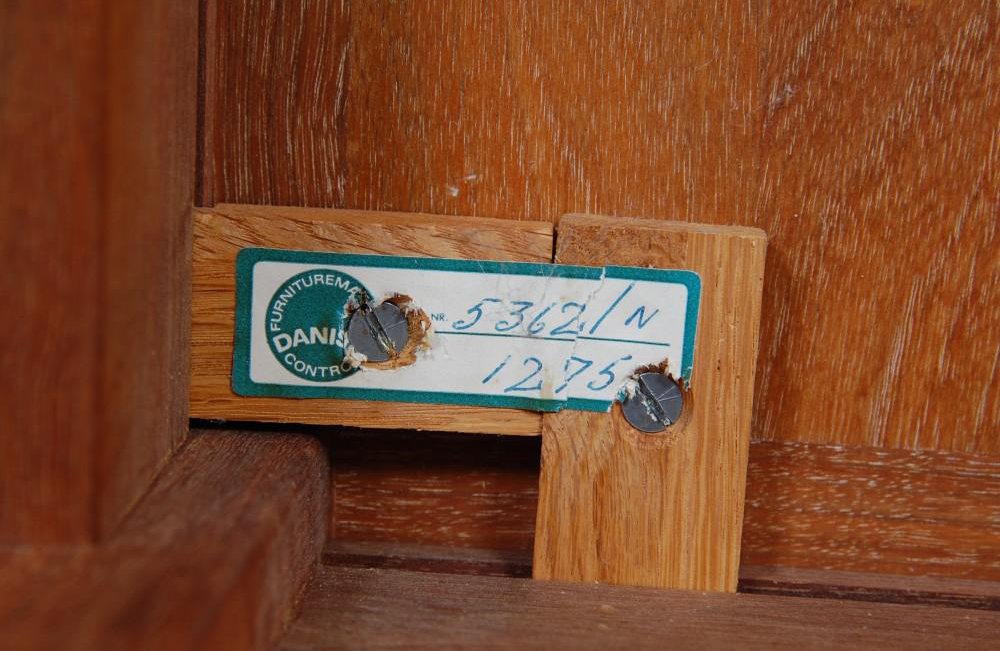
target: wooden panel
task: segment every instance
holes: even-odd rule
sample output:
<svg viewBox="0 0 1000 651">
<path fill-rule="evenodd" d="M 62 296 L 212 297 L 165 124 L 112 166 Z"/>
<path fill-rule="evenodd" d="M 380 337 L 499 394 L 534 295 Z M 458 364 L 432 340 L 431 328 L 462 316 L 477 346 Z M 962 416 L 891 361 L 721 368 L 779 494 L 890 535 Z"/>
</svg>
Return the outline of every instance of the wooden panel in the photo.
<svg viewBox="0 0 1000 651">
<path fill-rule="evenodd" d="M 712 594 L 577 584 L 539 582 L 517 579 L 323 567 L 307 592 L 303 612 L 277 646 L 285 650 L 425 648 L 596 649 L 827 649 L 862 648 L 939 650 L 943 648 L 994 649 L 1000 632 L 1000 613 L 969 610 L 754 595 Z"/>
<path fill-rule="evenodd" d="M 306 2 L 299 0 L 272 5 L 244 0 L 218 3 L 217 30 L 211 60 L 215 77 L 212 187 L 215 201 L 340 207 L 506 217 L 525 215 L 546 220 L 577 210 L 730 221 L 746 213 L 750 203 L 738 189 L 753 168 L 754 83 L 757 65 L 752 13 L 739 3 L 493 3 L 433 1 L 389 6 L 372 0 Z"/>
<path fill-rule="evenodd" d="M 205 175 L 214 200 L 555 219 L 579 211 L 756 226 L 768 232 L 772 264 L 768 265 L 753 436 L 760 439 L 1000 453 L 1000 330 L 998 258 L 998 139 L 1000 10 L 993 1 L 860 3 L 799 2 L 495 3 L 440 1 L 388 5 L 372 0 L 265 3 L 246 0 L 218 3 L 214 48 L 210 53 L 212 137 Z"/>
<path fill-rule="evenodd" d="M 625 420 L 617 403 L 609 415 L 566 411 L 543 416 L 543 443 L 533 570 L 534 578 L 586 581 L 719 591 L 736 591 L 750 424 L 766 238 L 760 230 L 570 215 L 560 220 L 556 262 L 575 264 L 626 264 L 645 267 L 693 269 L 703 282 L 691 382 L 680 420 L 660 435 L 646 435 L 634 429 Z"/>
<path fill-rule="evenodd" d="M 540 414 L 522 410 L 324 399 L 301 400 L 282 398 L 236 396 L 231 389 L 235 300 L 235 260 L 239 249 L 256 246 L 325 251 L 545 262 L 551 261 L 552 232 L 550 224 L 409 214 L 225 205 L 197 213 L 195 222 L 194 285 L 192 307 L 191 415 L 200 418 L 336 424 L 370 427 L 536 435 L 540 432 Z"/>
<path fill-rule="evenodd" d="M 920 575 L 1000 581 L 1000 506 L 994 496 L 1000 494 L 1000 459 L 950 453 L 864 450 L 791 443 L 753 443 L 750 450 L 741 560 L 742 566 L 793 566 L 844 571 Z M 539 440 L 421 434 L 412 432 L 342 432 L 332 436 L 334 494 L 332 535 L 339 541 L 448 546 L 530 554 L 537 501 Z"/>
<path fill-rule="evenodd" d="M 436 433 L 343 431 L 331 437 L 329 443 L 333 473 L 333 495 L 330 536 L 343 540 L 417 543 L 427 545 L 496 549 L 530 554 L 535 528 L 540 438 L 460 437 Z"/>
<path fill-rule="evenodd" d="M 195 432 L 121 528 L 104 546 L 43 551 L 26 549 L 0 554 L 0 640 L 19 649 L 212 649 L 268 649 L 294 613 L 295 603 L 315 566 L 324 538 L 328 482 L 326 456 L 322 446 L 308 436 L 270 435 L 257 432 Z"/>
<path fill-rule="evenodd" d="M 1000 581 L 1000 458 L 928 452 L 913 453 L 867 449 L 848 449 L 798 444 L 754 446 L 750 464 L 744 534 L 744 562 L 759 565 L 779 565 L 912 575 L 924 574 Z"/>
<path fill-rule="evenodd" d="M 0 292 L 10 317 L 0 350 L 0 542 L 49 543 L 91 541 L 107 534 L 139 497 L 186 429 L 186 327 L 180 317 L 187 309 L 189 218 L 193 186 L 197 28 L 197 8 L 191 3 L 161 1 L 111 8 L 111 2 L 47 0 L 4 4 L 0 11 L 0 236 L 0 252 L 8 271 L 0 276 Z"/>
<path fill-rule="evenodd" d="M 767 230 L 772 244 L 763 321 L 762 354 L 755 432 L 762 438 L 901 448 L 924 448 L 1000 454 L 1000 207 L 1000 14 L 996 1 L 832 4 L 821 1 L 777 0 L 770 2 L 760 51 L 763 71 L 760 106 L 763 123 L 758 223 Z"/>
</svg>

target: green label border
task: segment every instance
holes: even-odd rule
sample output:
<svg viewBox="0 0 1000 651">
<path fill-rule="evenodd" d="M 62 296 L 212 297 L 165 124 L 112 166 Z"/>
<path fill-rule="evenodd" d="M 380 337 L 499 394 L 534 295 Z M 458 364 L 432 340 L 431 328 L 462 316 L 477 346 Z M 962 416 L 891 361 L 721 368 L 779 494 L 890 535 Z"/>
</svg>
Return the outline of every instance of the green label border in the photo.
<svg viewBox="0 0 1000 651">
<path fill-rule="evenodd" d="M 330 386 L 300 386 L 253 382 L 250 377 L 250 350 L 253 268 L 260 261 L 292 263 L 516 275 L 600 280 L 603 271 L 606 278 L 683 284 L 688 290 L 681 366 L 683 379 L 690 383 L 701 294 L 701 279 L 697 273 L 689 270 L 657 269 L 615 266 L 597 267 L 543 263 L 511 262 L 316 252 L 263 248 L 246 248 L 239 251 L 236 262 L 236 304 L 232 388 L 237 395 L 259 397 L 308 398 L 331 398 L 435 404 L 449 404 L 527 409 L 538 411 L 556 411 L 563 409 L 603 412 L 610 408 L 611 401 L 574 398 L 558 400 L 466 393 L 398 390 Z"/>
</svg>

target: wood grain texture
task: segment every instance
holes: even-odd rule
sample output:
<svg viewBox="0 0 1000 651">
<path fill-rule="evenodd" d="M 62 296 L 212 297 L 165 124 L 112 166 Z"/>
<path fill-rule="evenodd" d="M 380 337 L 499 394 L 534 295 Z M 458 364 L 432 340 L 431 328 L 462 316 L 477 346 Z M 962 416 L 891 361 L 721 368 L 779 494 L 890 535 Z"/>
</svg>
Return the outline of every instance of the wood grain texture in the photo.
<svg viewBox="0 0 1000 651">
<path fill-rule="evenodd" d="M 0 554 L 0 645 L 7 649 L 118 650 L 268 649 L 294 614 L 302 589 L 316 565 L 324 539 L 328 481 L 324 447 L 310 437 L 246 432 L 194 432 L 115 536 L 99 547 L 46 550 L 22 548 Z"/>
<path fill-rule="evenodd" d="M 757 223 L 767 230 L 772 243 L 762 331 L 763 355 L 754 428 L 760 438 L 1000 454 L 1000 248 L 1000 5 L 993 1 L 860 3 L 776 1 L 762 5 L 766 10 L 761 49 L 761 154 Z"/>
<path fill-rule="evenodd" d="M 463 437 L 434 433 L 341 431 L 328 439 L 331 460 L 333 485 L 329 536 L 344 541 L 395 542 L 446 547 L 479 548 L 518 552 L 530 555 L 535 528 L 540 444 L 538 437 Z"/>
<path fill-rule="evenodd" d="M 191 415 L 200 418 L 332 424 L 382 428 L 403 428 L 538 436 L 541 427 L 539 414 L 522 410 L 328 399 L 299 400 L 286 398 L 240 397 L 231 390 L 235 301 L 235 260 L 239 249 L 255 246 L 321 251 L 544 262 L 550 261 L 552 234 L 550 224 L 412 214 L 222 205 L 211 211 L 199 211 L 195 217 L 194 281 L 192 315 Z"/>
<path fill-rule="evenodd" d="M 90 542 L 107 536 L 145 489 L 186 430 L 187 327 L 182 317 L 187 308 L 195 130 L 197 7 L 163 0 L 133 6 L 99 0 L 76 1 L 5 2 L 0 12 L 0 250 L 7 270 L 0 278 L 9 323 L 0 348 L 0 543 L 55 543 Z"/>
<path fill-rule="evenodd" d="M 368 0 L 308 2 L 299 0 L 272 5 L 247 0 L 216 3 L 216 37 L 210 59 L 214 76 L 213 201 L 363 208 L 512 218 L 521 214 L 549 221 L 573 210 L 732 220 L 747 212 L 750 200 L 738 189 L 752 170 L 754 79 L 757 63 L 751 13 L 738 1 L 707 5 L 695 2 L 611 4 L 430 2 L 389 6 Z"/>
<path fill-rule="evenodd" d="M 800 2 L 490 3 L 439 1 L 388 5 L 370 0 L 267 3 L 243 0 L 216 3 L 206 96 L 213 126 L 206 131 L 205 200 L 532 218 L 555 221 L 565 212 L 588 212 L 755 226 L 768 232 L 772 264 L 768 265 L 753 436 L 758 439 L 1000 454 L 1000 313 L 992 307 L 1000 293 L 998 217 L 1000 7 L 989 0 L 946 2 Z"/>
<path fill-rule="evenodd" d="M 942 576 L 1000 581 L 1000 458 L 935 452 L 911 452 L 868 449 L 848 449 L 798 444 L 764 444 L 754 446 L 750 462 L 744 532 L 744 563 L 759 565 L 782 565 L 865 572 Z"/>
<path fill-rule="evenodd" d="M 761 442 L 750 445 L 741 566 L 780 566 L 828 570 L 1000 581 L 1000 512 L 995 495 L 1000 494 L 1000 459 L 952 453 L 853 449 L 807 444 Z M 530 556 L 538 496 L 539 438 L 501 438 L 403 432 L 355 432 L 331 433 L 333 495 L 331 537 L 341 542 L 476 548 Z"/>
<path fill-rule="evenodd" d="M 626 422 L 617 403 L 609 414 L 564 411 L 543 416 L 543 441 L 533 568 L 534 578 L 601 582 L 716 591 L 736 591 L 744 499 L 766 238 L 758 229 L 716 227 L 646 220 L 626 220 L 573 214 L 560 219 L 556 262 L 574 264 L 623 264 L 644 267 L 691 269 L 701 277 L 701 294 L 692 376 L 680 420 L 660 435 L 643 435 Z"/>
<path fill-rule="evenodd" d="M 588 649 L 842 649 L 865 648 L 900 649 L 993 649 L 1000 632 L 1000 613 L 956 609 L 754 595 L 711 594 L 596 585 L 558 583 L 483 576 L 463 576 L 345 568 L 322 568 L 306 594 L 303 612 L 277 646 L 284 651 L 363 648 Z"/>
</svg>

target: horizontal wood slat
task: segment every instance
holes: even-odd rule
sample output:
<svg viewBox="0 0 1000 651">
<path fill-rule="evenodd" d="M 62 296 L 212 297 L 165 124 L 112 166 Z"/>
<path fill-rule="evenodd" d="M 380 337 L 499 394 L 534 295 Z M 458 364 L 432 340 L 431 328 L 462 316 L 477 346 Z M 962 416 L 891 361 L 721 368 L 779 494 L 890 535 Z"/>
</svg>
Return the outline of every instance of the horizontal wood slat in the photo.
<svg viewBox="0 0 1000 651">
<path fill-rule="evenodd" d="M 803 568 L 745 565 L 740 567 L 738 591 L 743 593 L 842 599 L 886 603 L 917 604 L 1000 611 L 1000 582 L 933 577 L 821 570 Z M 526 552 L 508 552 L 496 550 L 393 543 L 334 541 L 327 543 L 322 561 L 330 565 L 350 567 L 527 578 L 531 576 L 531 555 Z"/>
<path fill-rule="evenodd" d="M 862 648 L 929 650 L 948 648 L 993 650 L 1000 632 L 1000 613 L 983 611 L 759 595 L 702 593 L 571 583 L 533 581 L 501 577 L 436 574 L 337 567 L 321 568 L 305 595 L 303 612 L 277 646 L 284 651 L 305 651 L 325 649 L 425 649 L 453 648 L 526 649 L 693 649 L 702 650 L 759 649 L 831 649 Z"/>
<path fill-rule="evenodd" d="M 211 210 L 201 210 L 195 214 L 192 313 L 191 414 L 195 418 L 334 424 L 379 428 L 401 428 L 537 436 L 541 430 L 541 417 L 538 413 L 513 409 L 325 399 L 301 400 L 282 398 L 236 396 L 231 387 L 235 301 L 235 262 L 238 251 L 246 246 L 395 255 L 542 262 L 552 261 L 552 229 L 550 224 L 427 215 L 258 206 L 221 205 Z"/>
</svg>

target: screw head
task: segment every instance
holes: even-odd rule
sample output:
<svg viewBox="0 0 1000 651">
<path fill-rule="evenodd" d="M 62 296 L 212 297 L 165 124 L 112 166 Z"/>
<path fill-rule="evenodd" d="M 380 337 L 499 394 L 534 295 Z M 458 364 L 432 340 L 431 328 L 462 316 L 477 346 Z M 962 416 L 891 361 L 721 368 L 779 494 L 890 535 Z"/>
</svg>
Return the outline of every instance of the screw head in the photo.
<svg viewBox="0 0 1000 651">
<path fill-rule="evenodd" d="M 409 337 L 409 326 L 405 315 L 401 309 L 390 302 L 384 302 L 373 309 L 362 296 L 361 306 L 350 316 L 347 332 L 348 343 L 369 360 L 375 362 L 383 362 L 394 358 L 405 346 Z"/>
<path fill-rule="evenodd" d="M 656 372 L 645 372 L 636 377 L 636 389 L 632 394 L 625 397 L 622 402 L 622 410 L 627 421 L 638 430 L 648 433 L 659 433 L 679 419 L 683 406 L 683 395 L 677 382 L 666 375 Z"/>
</svg>

